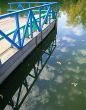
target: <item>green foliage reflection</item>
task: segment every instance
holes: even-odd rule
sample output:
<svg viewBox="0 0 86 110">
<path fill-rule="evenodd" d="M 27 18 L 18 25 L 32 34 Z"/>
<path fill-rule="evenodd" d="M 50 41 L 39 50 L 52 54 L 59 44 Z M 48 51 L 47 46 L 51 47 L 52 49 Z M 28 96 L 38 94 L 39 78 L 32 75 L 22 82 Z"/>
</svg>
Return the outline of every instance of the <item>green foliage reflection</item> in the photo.
<svg viewBox="0 0 86 110">
<path fill-rule="evenodd" d="M 64 0 L 63 3 L 60 4 L 62 4 L 60 10 L 66 11 L 68 16 L 68 24 L 72 25 L 76 25 L 81 23 L 85 28 L 86 26 L 86 18 L 85 20 L 86 16 L 86 1 L 84 0 Z"/>
</svg>

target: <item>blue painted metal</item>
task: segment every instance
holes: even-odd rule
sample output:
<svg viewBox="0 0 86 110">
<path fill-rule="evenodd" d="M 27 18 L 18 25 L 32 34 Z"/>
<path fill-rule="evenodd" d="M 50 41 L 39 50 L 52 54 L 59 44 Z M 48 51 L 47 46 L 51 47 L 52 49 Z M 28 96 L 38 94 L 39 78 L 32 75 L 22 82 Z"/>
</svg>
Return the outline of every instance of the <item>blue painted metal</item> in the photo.
<svg viewBox="0 0 86 110">
<path fill-rule="evenodd" d="M 41 32 L 44 25 L 48 20 L 48 23 L 50 23 L 52 18 L 51 15 L 52 17 L 53 12 L 57 14 L 58 6 L 57 8 L 58 4 L 57 2 L 13 2 L 8 4 L 10 4 L 10 10 L 12 10 L 12 5 L 17 4 L 18 4 L 17 10 L 18 9 L 21 7 L 23 9 L 21 10 L 14 12 L 2 15 L 0 15 L 0 20 L 8 17 L 15 17 L 16 28 L 14 30 L 12 34 L 14 34 L 13 37 L 13 39 L 9 39 L 11 38 L 3 32 L 4 31 L 0 29 L 0 35 L 5 38 L 8 42 L 10 42 L 12 46 L 16 46 L 15 47 L 20 49 L 21 48 L 23 47 L 26 34 L 26 33 L 29 27 L 30 32 L 29 32 L 32 39 L 33 35 L 33 22 L 34 22 L 36 26 L 38 31 Z M 20 33 L 21 28 L 19 22 L 19 15 L 23 13 L 27 13 L 28 14 L 27 19 L 27 21 L 24 27 L 25 27 L 23 33 L 22 37 Z M 42 10 L 43 8 L 48 10 L 46 11 L 43 23 L 41 21 L 42 14 Z M 35 17 L 35 14 L 33 12 L 34 9 L 38 9 L 39 13 L 38 17 Z M 32 7 L 30 7 L 32 3 L 33 5 L 34 3 L 43 4 L 43 5 Z M 31 8 L 24 9 L 25 8 L 21 5 L 23 4 L 28 4 L 28 8 L 29 7 Z M 54 11 L 52 7 L 55 6 L 56 6 L 56 10 Z M 18 36 L 18 42 L 15 42 L 15 41 Z M 29 39 L 29 36 L 28 37 Z"/>
<path fill-rule="evenodd" d="M 41 26 L 41 7 L 39 7 L 39 26 L 42 31 Z"/>
<path fill-rule="evenodd" d="M 18 37 L 18 43 L 21 48 L 21 41 L 20 34 L 19 21 L 18 14 L 16 14 L 15 18 L 16 24 L 16 28 L 19 30 L 17 31 Z"/>
<path fill-rule="evenodd" d="M 52 3 L 53 2 L 11 2 L 7 4 L 11 5 L 10 6 L 12 10 L 12 6 L 15 5 L 17 5 L 18 8 L 20 3 L 21 5 L 23 4 L 27 4 L 29 8 L 31 4 L 43 4 L 43 5 Z M 53 3 L 57 3 L 58 2 L 54 2 Z M 24 6 L 22 6 L 22 7 L 23 7 Z"/>
<path fill-rule="evenodd" d="M 50 10 L 50 6 L 49 4 L 49 8 L 46 15 L 44 19 L 44 22 L 42 24 L 42 29 L 44 25 L 48 18 Z"/>
<path fill-rule="evenodd" d="M 12 40 L 3 32 L 0 30 L 0 35 L 1 35 L 9 42 L 17 48 L 22 48 L 18 45 Z"/>
<path fill-rule="evenodd" d="M 28 13 L 28 17 L 25 27 L 24 32 L 22 38 L 22 44 L 21 44 L 23 48 L 24 39 L 25 39 L 26 32 L 28 28 L 29 23 L 30 13 Z"/>
<path fill-rule="evenodd" d="M 18 3 L 18 5 L 17 9 L 24 9 L 24 8 L 21 3 Z"/>
<path fill-rule="evenodd" d="M 30 9 L 30 35 L 32 39 L 33 35 L 33 30 L 32 19 L 32 13 Z"/>
<path fill-rule="evenodd" d="M 12 5 L 10 3 L 10 9 L 12 12 Z"/>
</svg>

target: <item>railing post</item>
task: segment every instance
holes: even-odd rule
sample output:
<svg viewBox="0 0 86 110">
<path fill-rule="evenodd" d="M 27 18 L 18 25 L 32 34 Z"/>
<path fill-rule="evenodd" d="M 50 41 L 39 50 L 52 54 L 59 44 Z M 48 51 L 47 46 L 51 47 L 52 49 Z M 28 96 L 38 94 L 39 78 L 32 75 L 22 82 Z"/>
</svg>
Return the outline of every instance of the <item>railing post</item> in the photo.
<svg viewBox="0 0 86 110">
<path fill-rule="evenodd" d="M 28 28 L 29 24 L 28 24 L 30 16 L 30 13 L 28 9 L 28 16 L 26 24 L 23 28 L 23 34 L 21 42 L 22 48 L 24 43 L 25 37 L 27 37 L 28 39 L 29 35 Z"/>
<path fill-rule="evenodd" d="M 12 4 L 10 4 L 10 9 L 12 12 Z"/>
<path fill-rule="evenodd" d="M 49 7 L 48 19 L 48 24 L 50 24 L 50 19 L 51 21 L 50 17 L 51 9 L 51 5 L 47 6 Z"/>
<path fill-rule="evenodd" d="M 32 10 L 30 8 L 30 35 L 32 39 L 33 37 L 33 29 L 32 18 L 32 11 L 31 13 Z"/>
<path fill-rule="evenodd" d="M 52 19 L 56 19 L 57 11 L 57 5 L 56 4 L 58 3 L 55 3 L 54 6 L 56 6 L 54 11 L 53 6 L 52 9 Z"/>
<path fill-rule="evenodd" d="M 39 7 L 39 26 L 41 30 L 41 7 Z"/>
<path fill-rule="evenodd" d="M 49 9 L 48 20 L 49 20 L 48 22 L 50 25 L 51 19 L 50 17 L 51 13 L 51 5 L 49 5 Z"/>
<path fill-rule="evenodd" d="M 51 4 L 51 17 L 53 20 L 53 6 Z"/>
<path fill-rule="evenodd" d="M 18 31 L 17 34 L 18 32 L 18 43 L 21 49 L 21 42 L 20 33 L 19 20 L 18 15 L 17 13 L 15 17 L 16 23 L 16 27 Z"/>
<path fill-rule="evenodd" d="M 30 7 L 30 2 L 28 5 L 29 9 Z"/>
</svg>

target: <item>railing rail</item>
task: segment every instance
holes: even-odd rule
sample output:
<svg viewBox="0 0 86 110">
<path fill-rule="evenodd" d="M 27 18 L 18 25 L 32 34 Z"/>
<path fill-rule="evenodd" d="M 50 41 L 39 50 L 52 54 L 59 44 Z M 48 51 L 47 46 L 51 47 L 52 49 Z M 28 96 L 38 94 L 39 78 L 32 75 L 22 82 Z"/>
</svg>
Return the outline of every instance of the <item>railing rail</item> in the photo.
<svg viewBox="0 0 86 110">
<path fill-rule="evenodd" d="M 25 7 L 24 8 L 23 4 L 29 5 L 28 6 L 29 9 L 33 3 L 34 5 L 37 4 L 41 5 L 42 4 L 49 4 L 53 2 L 11 2 L 7 4 L 11 5 L 10 6 L 10 10 L 8 11 L 13 11 L 13 6 L 16 5 L 17 5 L 16 10 L 20 9 L 24 9 Z M 56 3 L 58 2 L 54 2 L 52 3 Z"/>
<path fill-rule="evenodd" d="M 39 3 L 37 4 L 43 3 L 43 5 L 32 7 L 25 9 L 19 10 L 15 12 L 13 12 L 6 14 L 0 16 L 0 20 L 4 19 L 8 17 L 14 17 L 15 19 L 16 26 L 14 31 L 13 32 L 14 36 L 13 34 L 13 39 L 10 39 L 10 38 L 7 34 L 3 32 L 4 31 L 0 29 L 0 35 L 3 37 L 14 46 L 17 48 L 22 48 L 24 44 L 25 37 L 28 29 L 31 31 L 29 32 L 30 34 L 28 37 L 30 36 L 32 39 L 33 35 L 33 22 L 34 22 L 38 31 L 41 32 L 45 23 L 48 21 L 50 23 L 53 16 L 53 12 L 55 14 L 55 18 L 56 18 L 57 12 L 57 7 L 58 3 L 56 2 L 19 2 L 15 3 L 17 2 L 13 2 L 8 4 L 11 4 L 9 5 L 18 4 L 25 4 L 23 3 L 28 4 L 26 3 L 30 4 Z M 20 31 L 21 27 L 20 29 L 19 20 L 19 15 L 23 13 L 26 13 L 27 11 L 27 20 L 24 27 L 25 27 L 23 33 L 23 34 L 21 37 Z M 47 6 L 47 10 L 44 17 L 44 21 L 42 22 L 41 23 L 42 13 L 42 8 L 46 8 Z M 34 13 L 33 12 L 34 9 L 38 10 L 39 14 L 38 12 L 38 17 L 35 17 Z M 52 9 L 53 5 L 56 6 L 55 10 Z M 16 38 L 18 38 L 18 42 L 17 43 L 15 42 Z"/>
</svg>

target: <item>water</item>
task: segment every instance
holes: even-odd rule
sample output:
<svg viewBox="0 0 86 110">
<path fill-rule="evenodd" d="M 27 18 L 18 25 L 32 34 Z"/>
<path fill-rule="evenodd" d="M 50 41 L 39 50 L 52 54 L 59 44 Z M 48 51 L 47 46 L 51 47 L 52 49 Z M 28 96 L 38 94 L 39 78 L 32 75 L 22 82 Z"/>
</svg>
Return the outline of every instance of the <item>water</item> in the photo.
<svg viewBox="0 0 86 110">
<path fill-rule="evenodd" d="M 53 30 L 49 35 L 47 39 L 33 52 L 24 61 L 12 74 L 4 83 L 0 88 L 0 97 L 1 95 L 0 102 L 0 110 L 3 110 L 3 108 L 6 110 L 18 109 L 23 110 L 86 110 L 86 36 L 86 32 L 85 11 L 85 6 L 86 6 L 84 1 L 80 2 L 70 2 L 66 0 L 66 2 L 62 3 L 61 6 L 58 17 L 57 28 L 57 37 L 56 34 L 56 30 Z M 27 74 L 31 74 L 34 78 L 32 78 Z"/>
</svg>

